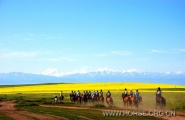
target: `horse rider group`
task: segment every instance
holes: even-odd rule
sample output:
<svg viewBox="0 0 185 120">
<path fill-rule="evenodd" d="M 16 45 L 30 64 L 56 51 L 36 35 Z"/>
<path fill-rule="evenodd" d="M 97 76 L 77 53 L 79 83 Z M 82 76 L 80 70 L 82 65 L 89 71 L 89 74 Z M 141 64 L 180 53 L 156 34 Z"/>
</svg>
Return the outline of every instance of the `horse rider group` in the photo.
<svg viewBox="0 0 185 120">
<path fill-rule="evenodd" d="M 96 91 L 95 91 L 91 93 L 91 91 L 85 90 L 87 91 L 83 91 L 82 95 L 81 93 L 78 89 L 77 94 L 76 91 L 71 90 L 73 91 L 70 93 L 70 99 L 75 99 L 72 101 L 76 102 L 75 101 L 78 97 L 83 98 L 84 102 L 87 102 L 88 99 L 98 99 L 99 97 L 103 97 L 103 92 L 101 89 L 100 92 Z"/>
<path fill-rule="evenodd" d="M 63 100 L 64 98 L 62 90 L 59 95 L 60 100 Z M 58 97 L 55 93 L 54 98 L 55 103 L 58 101 Z"/>
<path fill-rule="evenodd" d="M 132 88 L 128 94 L 128 92 L 126 88 L 125 88 L 124 92 L 122 94 L 123 99 L 128 96 L 129 97 L 139 98 L 140 95 L 138 89 L 137 89 L 135 93 L 132 91 Z"/>
<path fill-rule="evenodd" d="M 85 90 L 87 91 L 83 91 L 81 94 L 79 90 L 77 92 L 72 90 L 71 94 L 70 92 L 70 99 L 72 100 L 71 98 L 73 98 L 74 103 L 76 99 L 77 100 L 79 96 L 80 100 L 83 99 L 85 103 L 86 102 L 90 99 L 95 100 L 97 100 L 98 101 L 101 96 L 103 99 L 103 92 L 101 89 L 100 92 L 98 90 L 93 92 L 89 91 Z M 140 94 L 137 88 L 136 92 L 133 92 L 131 88 L 130 92 L 129 93 L 125 87 L 123 94 L 122 92 L 122 95 L 123 99 L 128 96 L 129 98 L 133 97 L 134 99 L 138 99 L 140 96 Z M 156 93 L 157 98 L 158 97 L 161 97 L 162 92 L 159 86 Z M 107 99 L 107 98 L 111 98 L 112 100 L 111 93 L 108 89 L 108 92 L 106 94 L 106 101 Z M 54 96 L 55 101 L 57 101 L 58 98 L 56 94 Z M 61 90 L 60 97 L 64 95 L 61 94 L 63 94 Z"/>
</svg>

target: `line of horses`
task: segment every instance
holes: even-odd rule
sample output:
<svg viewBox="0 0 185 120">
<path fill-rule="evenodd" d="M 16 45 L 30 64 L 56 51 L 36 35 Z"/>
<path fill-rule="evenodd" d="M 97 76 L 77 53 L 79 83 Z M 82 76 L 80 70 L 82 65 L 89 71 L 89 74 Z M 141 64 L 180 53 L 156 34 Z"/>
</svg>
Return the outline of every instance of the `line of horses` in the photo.
<svg viewBox="0 0 185 120">
<path fill-rule="evenodd" d="M 70 95 L 70 98 L 71 102 L 77 102 L 78 104 L 82 103 L 93 102 L 94 103 L 95 102 L 99 102 L 104 103 L 104 99 L 103 95 L 95 96 L 90 95 L 92 94 L 86 95 L 87 94 L 82 94 L 80 95 Z"/>
<path fill-rule="evenodd" d="M 136 97 L 132 96 L 128 94 L 129 95 L 125 96 L 122 94 L 123 101 L 124 105 L 124 107 L 127 107 L 127 109 L 129 105 L 131 108 L 133 104 L 136 108 L 138 108 L 140 104 L 142 101 L 142 96 Z"/>
<path fill-rule="evenodd" d="M 71 102 L 77 103 L 78 104 L 90 102 L 94 103 L 95 102 L 100 102 L 104 104 L 104 100 L 105 100 L 103 95 L 95 96 L 83 94 L 79 95 L 81 96 L 75 95 L 76 96 L 72 95 L 72 97 L 70 94 L 70 98 Z M 128 94 L 128 95 L 124 97 L 123 94 L 121 95 L 124 105 L 124 107 L 129 108 L 127 107 L 132 107 L 134 105 L 135 108 L 137 108 L 141 105 L 142 101 L 142 96 L 137 97 L 137 98 Z M 166 101 L 164 97 L 160 95 L 160 96 L 156 94 L 156 110 L 158 107 L 158 105 L 160 109 L 164 109 L 166 105 Z M 113 105 L 113 98 L 111 97 L 106 97 L 106 101 L 108 105 Z M 61 102 L 64 100 L 64 96 L 63 95 L 59 96 L 60 103 Z M 57 99 L 55 99 L 55 104 L 57 101 Z"/>
</svg>

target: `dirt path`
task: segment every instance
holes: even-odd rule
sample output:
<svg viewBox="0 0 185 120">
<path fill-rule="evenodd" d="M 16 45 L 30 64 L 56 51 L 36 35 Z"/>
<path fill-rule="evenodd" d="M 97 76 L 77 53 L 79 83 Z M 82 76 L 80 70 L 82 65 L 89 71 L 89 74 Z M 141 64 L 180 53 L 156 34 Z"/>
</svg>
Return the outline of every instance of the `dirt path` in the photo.
<svg viewBox="0 0 185 120">
<path fill-rule="evenodd" d="M 52 116 L 46 115 L 42 115 L 26 111 L 22 110 L 19 110 L 14 107 L 15 104 L 14 101 L 8 101 L 4 102 L 1 102 L 0 105 L 0 113 L 1 113 L 16 120 L 32 120 L 32 118 L 35 118 L 41 120 L 54 120 L 58 119 L 63 120 L 68 120 L 67 118 L 55 116 L 51 115 Z"/>
<path fill-rule="evenodd" d="M 109 110 L 111 109 L 107 109 L 93 108 L 84 107 L 80 107 L 66 106 L 60 106 L 46 105 L 41 105 L 39 106 L 46 107 L 53 107 L 62 108 L 75 109 L 86 109 L 90 110 L 88 109 L 93 110 Z M 113 110 L 112 108 L 111 110 Z"/>
</svg>

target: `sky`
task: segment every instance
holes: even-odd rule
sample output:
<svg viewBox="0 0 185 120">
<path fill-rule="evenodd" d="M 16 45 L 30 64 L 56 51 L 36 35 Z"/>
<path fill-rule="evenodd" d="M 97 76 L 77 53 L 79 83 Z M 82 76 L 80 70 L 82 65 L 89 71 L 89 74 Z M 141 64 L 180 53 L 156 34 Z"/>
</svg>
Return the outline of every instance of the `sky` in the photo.
<svg viewBox="0 0 185 120">
<path fill-rule="evenodd" d="M 17 72 L 43 74 L 49 74 L 53 72 L 59 72 L 63 74 L 68 73 L 74 73 L 100 70 L 115 70 L 149 72 L 170 72 L 172 71 L 185 72 L 185 0 L 28 0 L 0 0 L 0 73 Z"/>
</svg>

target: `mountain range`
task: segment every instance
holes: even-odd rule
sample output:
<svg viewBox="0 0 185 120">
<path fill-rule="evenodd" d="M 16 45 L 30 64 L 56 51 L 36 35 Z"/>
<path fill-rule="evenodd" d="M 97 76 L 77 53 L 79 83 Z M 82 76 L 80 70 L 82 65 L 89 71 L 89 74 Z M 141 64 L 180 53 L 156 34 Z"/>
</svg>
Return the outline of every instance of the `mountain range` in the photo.
<svg viewBox="0 0 185 120">
<path fill-rule="evenodd" d="M 161 73 L 141 72 L 123 72 L 125 73 L 118 72 L 114 72 L 100 71 L 102 72 L 98 72 L 80 73 L 73 74 L 61 76 L 60 77 L 50 76 L 38 74 L 31 74 L 18 72 L 4 73 L 0 73 L 0 85 L 8 85 L 27 84 L 31 84 L 50 83 L 69 83 L 88 82 L 131 82 L 150 83 L 161 83 L 168 84 L 185 85 L 185 73 L 178 73 L 178 74 L 174 72 L 168 73 Z"/>
</svg>

